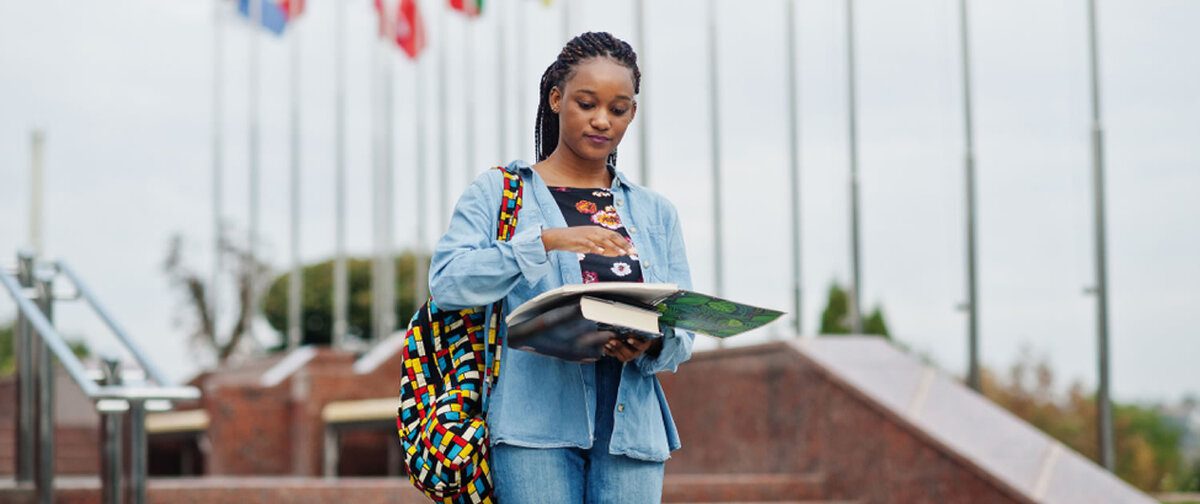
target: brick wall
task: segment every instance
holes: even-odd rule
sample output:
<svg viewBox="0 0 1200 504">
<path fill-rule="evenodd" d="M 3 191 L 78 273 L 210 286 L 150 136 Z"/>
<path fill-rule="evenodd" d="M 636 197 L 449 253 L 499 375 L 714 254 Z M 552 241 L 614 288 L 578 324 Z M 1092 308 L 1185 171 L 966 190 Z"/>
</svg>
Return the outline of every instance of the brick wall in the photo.
<svg viewBox="0 0 1200 504">
<path fill-rule="evenodd" d="M 1022 502 L 1019 497 L 988 481 L 966 463 L 941 450 L 927 438 L 825 374 L 820 368 L 786 345 L 772 344 L 698 354 L 674 375 L 660 375 L 684 445 L 667 464 L 668 474 L 821 474 L 824 498 L 860 500 L 866 502 Z"/>
</svg>

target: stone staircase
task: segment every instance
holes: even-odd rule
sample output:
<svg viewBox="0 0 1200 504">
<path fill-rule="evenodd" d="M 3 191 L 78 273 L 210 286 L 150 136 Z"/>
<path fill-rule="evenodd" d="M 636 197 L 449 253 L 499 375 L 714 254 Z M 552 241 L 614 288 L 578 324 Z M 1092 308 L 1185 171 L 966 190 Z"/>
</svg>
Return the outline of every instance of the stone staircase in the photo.
<svg viewBox="0 0 1200 504">
<path fill-rule="evenodd" d="M 150 479 L 147 489 L 147 500 L 151 503 L 189 504 L 194 503 L 267 504 L 279 503 L 314 504 L 335 502 L 407 504 L 425 504 L 429 502 L 403 478 L 339 478 L 335 479 L 284 477 L 204 477 L 200 478 Z M 812 475 L 797 478 L 774 475 L 742 475 L 719 477 L 707 475 L 669 475 L 664 484 L 663 503 L 678 503 L 807 504 L 850 502 L 821 500 L 821 477 Z M 79 477 L 58 478 L 55 502 L 62 504 L 100 504 L 100 483 L 97 478 Z M 10 479 L 0 482 L 0 504 L 31 504 L 35 502 L 32 488 L 27 485 L 16 486 Z"/>
<path fill-rule="evenodd" d="M 99 472 L 100 459 L 98 427 L 99 419 L 89 401 L 60 368 L 57 381 L 56 410 L 55 463 L 57 474 L 66 475 L 93 475 Z M 16 450 L 16 382 L 14 376 L 0 378 L 0 476 L 14 474 Z"/>
<path fill-rule="evenodd" d="M 676 373 L 660 376 L 684 445 L 667 464 L 662 501 L 671 503 L 964 502 L 980 503 L 1077 502 L 1154 502 L 1143 494 L 944 375 L 923 365 L 877 338 L 840 337 L 776 343 L 698 353 Z M 364 423 L 341 439 L 338 478 L 321 478 L 323 407 L 333 401 L 393 397 L 397 355 L 373 355 L 373 366 L 358 366 L 351 355 L 322 349 L 197 378 L 205 393 L 201 403 L 187 407 L 205 411 L 211 422 L 205 430 L 205 477 L 150 478 L 147 489 L 149 502 L 310 503 L 337 502 L 428 503 L 402 476 L 388 476 L 387 451 L 378 448 L 396 442 L 392 416 Z M 99 503 L 98 454 L 95 419 L 67 412 L 60 422 L 56 503 Z M 0 381 L 0 474 L 12 474 L 14 444 L 11 383 Z M 32 489 L 0 477 L 0 504 L 32 502 Z"/>
</svg>

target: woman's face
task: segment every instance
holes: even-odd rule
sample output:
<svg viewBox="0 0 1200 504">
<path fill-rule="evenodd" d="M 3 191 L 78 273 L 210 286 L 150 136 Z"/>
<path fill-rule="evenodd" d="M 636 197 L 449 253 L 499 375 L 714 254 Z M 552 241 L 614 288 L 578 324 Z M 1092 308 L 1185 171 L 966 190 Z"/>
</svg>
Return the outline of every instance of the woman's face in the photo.
<svg viewBox="0 0 1200 504">
<path fill-rule="evenodd" d="M 578 63 L 574 68 L 573 74 L 563 85 L 561 90 L 556 87 L 551 90 L 549 97 L 550 107 L 559 113 L 559 144 L 564 145 L 580 158 L 593 161 L 605 159 L 619 144 L 636 111 L 632 70 L 607 57 L 594 57 Z"/>
</svg>

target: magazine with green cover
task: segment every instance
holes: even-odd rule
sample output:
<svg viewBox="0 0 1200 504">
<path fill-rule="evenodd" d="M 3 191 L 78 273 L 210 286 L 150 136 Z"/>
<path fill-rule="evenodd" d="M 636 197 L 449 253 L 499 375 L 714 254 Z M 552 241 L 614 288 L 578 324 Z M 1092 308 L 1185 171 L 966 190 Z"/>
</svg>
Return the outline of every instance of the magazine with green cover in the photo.
<svg viewBox="0 0 1200 504">
<path fill-rule="evenodd" d="M 608 337 L 598 337 L 601 331 L 616 329 L 637 337 L 650 338 L 661 336 L 655 331 L 647 330 L 657 317 L 658 326 L 676 328 L 721 338 L 728 338 L 763 326 L 779 318 L 784 312 L 736 302 L 697 292 L 680 289 L 673 284 L 606 282 L 602 283 L 568 285 L 541 294 L 514 309 L 507 317 L 509 346 L 569 360 L 593 360 L 603 355 L 602 346 Z M 600 300 L 613 306 L 601 306 Z"/>
</svg>

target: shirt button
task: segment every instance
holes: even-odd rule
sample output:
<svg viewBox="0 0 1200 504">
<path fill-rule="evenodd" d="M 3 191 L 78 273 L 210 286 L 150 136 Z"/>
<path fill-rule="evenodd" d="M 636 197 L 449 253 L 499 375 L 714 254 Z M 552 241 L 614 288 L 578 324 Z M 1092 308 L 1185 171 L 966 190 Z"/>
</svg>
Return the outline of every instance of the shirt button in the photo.
<svg viewBox="0 0 1200 504">
<path fill-rule="evenodd" d="M 651 266 L 649 262 L 647 261 L 641 261 L 641 265 L 643 269 L 650 269 Z"/>
<path fill-rule="evenodd" d="M 619 199 L 615 201 L 615 206 L 618 207 L 622 207 L 622 200 Z"/>
<path fill-rule="evenodd" d="M 632 234 L 636 234 L 637 232 L 637 228 L 633 226 L 632 225 L 629 229 L 629 232 Z"/>
<path fill-rule="evenodd" d="M 625 407 L 623 403 L 617 405 L 617 411 L 619 412 L 623 412 L 625 408 Z"/>
</svg>

